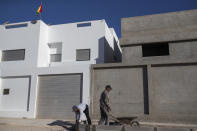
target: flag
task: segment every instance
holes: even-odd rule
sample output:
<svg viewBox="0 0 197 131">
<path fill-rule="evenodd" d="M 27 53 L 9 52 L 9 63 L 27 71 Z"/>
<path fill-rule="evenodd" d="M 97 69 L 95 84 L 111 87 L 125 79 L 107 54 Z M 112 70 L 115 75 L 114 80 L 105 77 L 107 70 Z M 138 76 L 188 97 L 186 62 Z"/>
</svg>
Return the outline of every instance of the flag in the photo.
<svg viewBox="0 0 197 131">
<path fill-rule="evenodd" d="M 37 15 L 38 17 L 40 13 L 42 13 L 42 2 L 37 11 Z"/>
</svg>

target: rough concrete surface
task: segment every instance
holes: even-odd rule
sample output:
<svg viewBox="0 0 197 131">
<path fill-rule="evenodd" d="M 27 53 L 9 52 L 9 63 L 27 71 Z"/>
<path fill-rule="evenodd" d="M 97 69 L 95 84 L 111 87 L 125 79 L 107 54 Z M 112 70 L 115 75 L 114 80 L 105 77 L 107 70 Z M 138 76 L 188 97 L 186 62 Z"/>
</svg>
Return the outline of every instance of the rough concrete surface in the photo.
<svg viewBox="0 0 197 131">
<path fill-rule="evenodd" d="M 93 117 L 97 119 L 99 118 L 100 114 L 99 100 L 100 98 L 101 92 L 104 91 L 106 85 L 111 85 L 112 89 L 110 93 L 110 97 L 112 109 L 112 114 L 117 117 L 129 117 L 134 116 L 137 114 L 144 114 L 144 107 L 143 88 L 144 88 L 143 81 L 143 70 L 142 66 L 137 68 L 125 68 L 119 69 L 119 68 L 99 70 L 94 70 L 93 81 L 94 87 L 92 91 L 93 95 Z"/>
<path fill-rule="evenodd" d="M 170 42 L 169 45 L 169 55 L 163 56 L 144 57 L 142 57 L 143 55 L 142 49 L 142 45 L 134 46 L 122 47 L 123 53 L 122 52 L 123 57 L 122 62 L 125 64 L 135 64 L 140 63 L 151 64 L 156 62 L 159 63 L 159 62 L 162 63 L 165 61 L 171 61 L 175 62 L 179 60 L 180 61 L 184 61 L 184 62 L 188 60 L 189 59 L 193 59 L 197 58 L 197 42 L 195 39 L 194 41 Z M 195 61 L 197 60 L 192 60 Z"/>
<path fill-rule="evenodd" d="M 125 116 L 131 116 L 134 114 L 138 116 L 149 116 L 139 119 L 143 122 L 177 123 L 182 124 L 197 124 L 197 87 L 196 89 L 197 81 L 197 25 L 197 10 L 189 10 L 185 11 L 161 14 L 127 18 L 123 18 L 121 22 L 122 30 L 122 37 L 120 43 L 122 47 L 122 64 L 110 64 L 94 65 L 92 73 L 92 112 L 93 116 L 99 117 L 99 96 L 105 85 L 110 84 L 113 89 L 111 93 L 111 103 L 112 113 L 116 116 L 122 117 Z"/>
<path fill-rule="evenodd" d="M 190 131 L 190 129 L 186 128 L 168 128 L 164 127 L 166 128 L 162 127 L 158 127 L 157 130 L 158 131 Z"/>
<path fill-rule="evenodd" d="M 124 129 L 124 131 L 154 131 L 154 128 L 152 127 L 139 127 L 141 128 L 137 127 L 129 127 L 125 126 Z"/>
<path fill-rule="evenodd" d="M 0 131 L 68 131 L 66 129 L 62 128 L 57 128 L 43 127 L 28 126 L 21 126 L 7 125 L 0 125 Z"/>
<path fill-rule="evenodd" d="M 122 126 L 96 126 L 96 131 L 122 131 Z"/>
<path fill-rule="evenodd" d="M 74 124 L 72 122 L 68 122 L 63 120 L 47 119 L 28 119 L 10 118 L 0 118 L 0 131 L 70 131 L 75 128 L 73 128 Z"/>
<path fill-rule="evenodd" d="M 197 10 L 188 10 L 190 11 L 185 11 L 169 13 L 152 15 L 142 16 L 138 17 L 124 18 L 121 21 L 121 27 L 122 37 L 120 43 L 121 45 L 138 44 L 154 42 L 171 41 L 175 41 L 192 39 L 196 39 L 197 37 L 197 25 L 196 27 L 197 19 Z"/>
</svg>

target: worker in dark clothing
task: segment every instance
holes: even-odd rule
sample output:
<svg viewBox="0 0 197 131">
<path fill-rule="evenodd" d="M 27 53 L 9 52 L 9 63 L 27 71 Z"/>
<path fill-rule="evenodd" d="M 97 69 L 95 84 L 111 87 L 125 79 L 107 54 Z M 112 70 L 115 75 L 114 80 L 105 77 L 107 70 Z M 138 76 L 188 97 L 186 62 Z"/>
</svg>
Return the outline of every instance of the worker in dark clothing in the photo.
<svg viewBox="0 0 197 131">
<path fill-rule="evenodd" d="M 108 122 L 108 120 L 109 114 L 111 110 L 111 108 L 109 102 L 109 93 L 112 89 L 110 85 L 107 85 L 105 88 L 105 89 L 102 93 L 100 97 L 100 109 L 101 117 L 99 122 L 99 126 L 100 125 L 104 123 L 106 125 L 110 124 Z"/>
<path fill-rule="evenodd" d="M 76 117 L 76 123 L 80 123 L 82 121 L 82 117 L 84 113 L 86 117 L 89 125 L 91 125 L 91 120 L 89 114 L 89 108 L 87 104 L 83 103 L 82 103 L 78 105 L 74 105 L 73 108 L 74 113 L 75 111 Z"/>
</svg>

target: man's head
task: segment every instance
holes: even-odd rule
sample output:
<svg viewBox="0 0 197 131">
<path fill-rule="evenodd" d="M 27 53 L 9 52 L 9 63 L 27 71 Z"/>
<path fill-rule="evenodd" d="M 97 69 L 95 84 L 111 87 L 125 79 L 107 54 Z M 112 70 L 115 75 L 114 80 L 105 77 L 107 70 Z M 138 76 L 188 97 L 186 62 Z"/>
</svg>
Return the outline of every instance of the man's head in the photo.
<svg viewBox="0 0 197 131">
<path fill-rule="evenodd" d="M 79 110 L 75 104 L 72 108 L 73 112 L 77 112 L 75 113 L 79 112 Z"/>
<path fill-rule="evenodd" d="M 109 92 L 112 90 L 112 89 L 110 85 L 108 85 L 104 88 Z"/>
</svg>

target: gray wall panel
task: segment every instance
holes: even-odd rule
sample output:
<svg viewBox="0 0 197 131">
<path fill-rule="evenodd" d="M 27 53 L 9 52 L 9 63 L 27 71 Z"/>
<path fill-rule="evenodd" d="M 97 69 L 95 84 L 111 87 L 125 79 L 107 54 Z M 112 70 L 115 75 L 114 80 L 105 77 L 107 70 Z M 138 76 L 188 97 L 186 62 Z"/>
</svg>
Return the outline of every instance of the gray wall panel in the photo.
<svg viewBox="0 0 197 131">
<path fill-rule="evenodd" d="M 105 88 L 106 85 L 111 85 L 113 89 L 111 93 L 110 94 L 111 105 L 113 114 L 118 117 L 121 117 L 126 116 L 124 117 L 132 116 L 138 114 L 144 114 L 144 108 L 143 87 L 143 68 L 139 67 L 141 68 L 125 68 L 117 69 L 119 68 L 105 69 L 99 69 L 94 70 L 93 81 L 94 85 L 93 90 L 93 113 L 95 118 L 99 118 L 100 114 L 99 101 L 101 93 Z"/>
<path fill-rule="evenodd" d="M 153 90 L 151 90 L 152 94 L 154 94 L 153 99 L 153 113 L 156 114 L 160 114 L 181 115 L 197 115 L 197 109 L 196 111 L 197 105 L 197 66 L 195 65 L 188 66 L 190 65 L 186 66 L 173 66 L 153 67 L 152 70 L 152 84 Z"/>
</svg>

